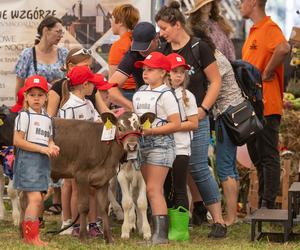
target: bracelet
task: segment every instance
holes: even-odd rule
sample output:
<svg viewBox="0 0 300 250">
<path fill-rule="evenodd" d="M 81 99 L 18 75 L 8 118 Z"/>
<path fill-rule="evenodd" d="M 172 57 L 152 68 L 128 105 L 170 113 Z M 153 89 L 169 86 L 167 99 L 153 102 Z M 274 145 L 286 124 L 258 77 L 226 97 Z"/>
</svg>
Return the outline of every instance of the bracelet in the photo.
<svg viewBox="0 0 300 250">
<path fill-rule="evenodd" d="M 206 114 L 207 115 L 209 115 L 209 110 L 206 108 L 201 104 L 200 107 Z"/>
</svg>

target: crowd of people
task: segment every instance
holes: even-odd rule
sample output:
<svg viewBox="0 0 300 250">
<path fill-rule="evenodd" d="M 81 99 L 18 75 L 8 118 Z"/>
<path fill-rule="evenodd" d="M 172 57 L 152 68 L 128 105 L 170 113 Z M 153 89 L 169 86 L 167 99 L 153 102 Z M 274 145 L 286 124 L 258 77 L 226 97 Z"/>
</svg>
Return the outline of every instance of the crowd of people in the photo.
<svg viewBox="0 0 300 250">
<path fill-rule="evenodd" d="M 54 203 L 62 204 L 62 227 L 70 225 L 77 217 L 77 188 L 75 180 L 65 179 L 58 183 L 52 183 L 49 177 L 50 167 L 49 157 L 55 157 L 61 152 L 53 140 L 51 117 L 57 116 L 64 119 L 75 119 L 101 122 L 99 113 L 109 112 L 112 103 L 133 111 L 139 116 L 152 111 L 156 116 L 150 127 L 143 129 L 143 138 L 140 142 L 141 171 L 147 187 L 146 191 L 152 217 L 152 244 L 166 244 L 170 240 L 188 240 L 189 223 L 198 225 L 207 220 L 207 211 L 212 216 L 212 225 L 208 237 L 215 238 L 226 237 L 228 227 L 237 221 L 237 202 L 239 190 L 239 175 L 236 164 L 237 146 L 232 142 L 222 119 L 222 114 L 230 107 L 238 105 L 245 100 L 236 81 L 231 62 L 236 58 L 233 44 L 230 38 L 233 30 L 230 24 L 220 13 L 218 0 L 195 0 L 194 6 L 186 13 L 181 12 L 179 2 L 173 1 L 159 10 L 154 17 L 159 33 L 151 22 L 139 22 L 139 12 L 133 5 L 125 4 L 115 7 L 112 13 L 111 25 L 113 33 L 121 37 L 112 45 L 108 58 L 109 72 L 108 81 L 100 74 L 94 74 L 90 68 L 92 61 L 91 51 L 82 47 L 69 50 L 57 46 L 63 35 L 62 20 L 52 16 L 47 17 L 38 25 L 35 45 L 22 51 L 16 66 L 18 105 L 11 111 L 19 113 L 15 121 L 14 145 L 17 149 L 14 167 L 14 187 L 25 192 L 28 202 L 23 223 L 23 236 L 26 243 L 41 246 L 48 245 L 38 237 L 44 197 L 49 187 L 61 188 L 61 201 L 56 195 Z M 265 125 L 263 131 L 247 144 L 251 159 L 257 170 L 259 181 L 259 208 L 274 208 L 280 180 L 280 159 L 278 149 L 279 124 L 282 113 L 283 81 L 283 61 L 290 48 L 279 27 L 265 12 L 266 0 L 241 0 L 240 9 L 243 18 L 252 20 L 253 24 L 242 49 L 242 59 L 256 66 L 261 72 L 263 83 Z M 221 184 L 226 205 L 224 215 L 222 211 L 220 190 L 216 180 L 209 169 L 208 158 L 211 130 L 216 130 L 216 172 Z M 90 187 L 89 198 L 89 235 L 97 238 L 102 233 L 97 221 L 97 209 L 95 191 Z M 79 235 L 79 225 L 77 221 L 65 234 Z M 192 204 L 188 201 L 187 184 L 192 194 Z M 194 216 L 189 221 L 189 209 Z"/>
</svg>

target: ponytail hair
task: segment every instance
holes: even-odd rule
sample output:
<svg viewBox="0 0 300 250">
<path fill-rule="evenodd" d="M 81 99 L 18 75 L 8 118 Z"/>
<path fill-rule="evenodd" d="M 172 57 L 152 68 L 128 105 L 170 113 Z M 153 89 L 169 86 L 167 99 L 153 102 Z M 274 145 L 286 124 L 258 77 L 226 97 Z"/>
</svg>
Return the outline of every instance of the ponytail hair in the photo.
<svg viewBox="0 0 300 250">
<path fill-rule="evenodd" d="M 60 104 L 60 108 L 62 108 L 63 105 L 67 102 L 70 97 L 69 86 L 70 84 L 68 79 L 67 78 L 63 81 L 62 86 L 62 96 Z"/>
</svg>

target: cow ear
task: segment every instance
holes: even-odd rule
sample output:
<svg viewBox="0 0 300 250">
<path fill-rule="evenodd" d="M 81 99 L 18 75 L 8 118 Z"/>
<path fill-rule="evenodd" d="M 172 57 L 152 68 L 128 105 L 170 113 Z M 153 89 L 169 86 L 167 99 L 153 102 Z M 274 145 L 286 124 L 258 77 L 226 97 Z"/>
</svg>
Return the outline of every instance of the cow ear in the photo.
<svg viewBox="0 0 300 250">
<path fill-rule="evenodd" d="M 144 113 L 140 118 L 140 124 L 144 127 L 142 128 L 147 128 L 148 126 L 152 124 L 152 123 L 155 119 L 156 118 L 156 114 L 151 112 L 146 112 L 148 113 Z"/>
<path fill-rule="evenodd" d="M 117 119 L 113 113 L 109 112 L 105 112 L 101 114 L 101 118 L 103 123 L 105 123 L 109 120 L 113 125 L 116 125 L 117 121 Z"/>
</svg>

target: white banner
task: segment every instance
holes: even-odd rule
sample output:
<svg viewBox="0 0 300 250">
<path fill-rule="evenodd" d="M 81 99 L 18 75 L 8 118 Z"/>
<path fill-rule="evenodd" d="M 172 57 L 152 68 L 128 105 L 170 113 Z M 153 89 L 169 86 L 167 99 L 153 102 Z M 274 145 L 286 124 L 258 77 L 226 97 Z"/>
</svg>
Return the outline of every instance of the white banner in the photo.
<svg viewBox="0 0 300 250">
<path fill-rule="evenodd" d="M 107 69 L 106 61 L 110 46 L 109 45 L 117 38 L 112 35 L 110 28 L 110 18 L 113 8 L 119 4 L 130 3 L 140 10 L 141 21 L 151 21 L 151 0 L 145 0 L 67 0 L 1 0 L 0 3 L 0 105 L 4 104 L 11 107 L 15 102 L 15 88 L 16 82 L 15 69 L 15 65 L 21 52 L 24 48 L 33 46 L 36 30 L 39 24 L 44 17 L 48 15 L 52 15 L 61 18 L 65 30 L 65 34 L 60 45 L 69 48 L 81 46 L 92 49 L 95 60 L 94 68 L 102 72 Z"/>
</svg>

